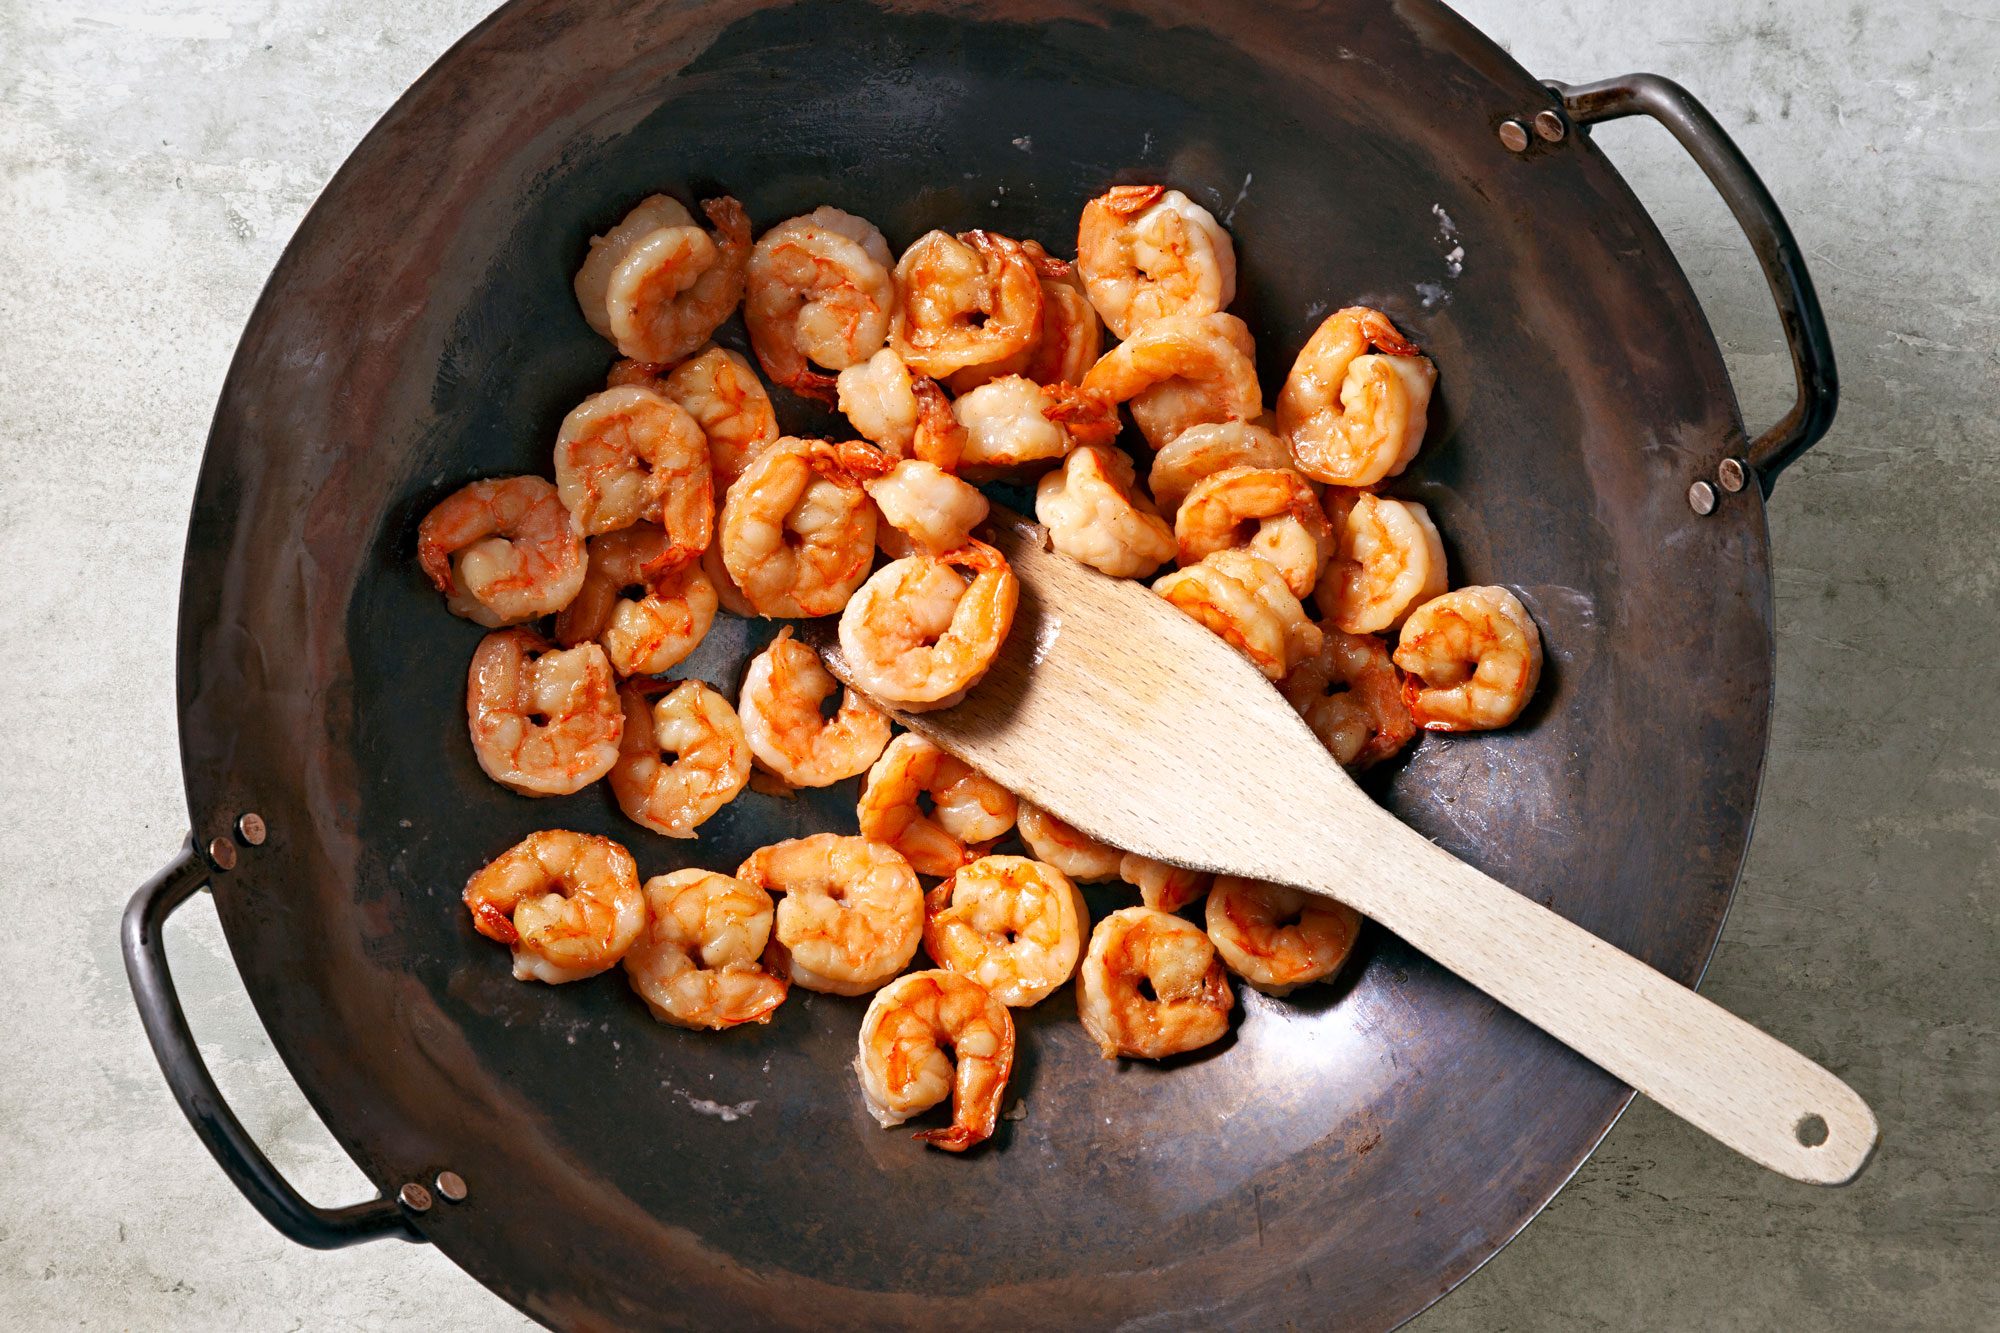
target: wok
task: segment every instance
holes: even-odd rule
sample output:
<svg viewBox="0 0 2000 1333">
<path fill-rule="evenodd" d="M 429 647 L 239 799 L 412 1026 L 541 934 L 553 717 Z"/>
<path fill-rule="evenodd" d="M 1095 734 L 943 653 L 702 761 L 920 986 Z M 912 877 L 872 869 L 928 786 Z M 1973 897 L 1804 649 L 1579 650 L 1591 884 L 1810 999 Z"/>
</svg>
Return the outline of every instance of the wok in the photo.
<svg viewBox="0 0 2000 1333">
<path fill-rule="evenodd" d="M 467 478 L 546 469 L 557 421 L 601 381 L 611 352 L 580 320 L 567 284 L 587 240 L 647 191 L 735 192 L 761 226 L 827 201 L 870 217 L 900 246 L 927 228 L 982 225 L 1067 246 L 1081 203 L 1114 181 L 1162 179 L 1192 193 L 1232 227 L 1267 389 L 1326 310 L 1352 301 L 1383 307 L 1442 367 L 1428 447 L 1397 489 L 1431 506 L 1459 581 L 1515 585 L 1544 628 L 1550 669 L 1523 725 L 1479 738 L 1428 738 L 1373 786 L 1401 819 L 1683 983 L 1697 980 L 1717 938 L 1749 834 L 1766 740 L 1773 651 L 1764 499 L 1775 472 L 1827 429 L 1836 393 L 1826 332 L 1791 234 L 1738 152 L 1686 92 L 1654 76 L 1545 87 L 1442 5 L 895 0 L 577 3 L 515 0 L 460 42 L 392 108 L 323 192 L 267 284 L 222 390 L 188 530 L 177 680 L 191 844 L 129 907 L 123 944 L 143 1019 L 180 1105 L 249 1201 L 291 1238 L 325 1248 L 381 1236 L 430 1241 L 512 1303 L 550 1326 L 1392 1326 L 1475 1270 L 1543 1206 L 1607 1130 L 1632 1093 L 1379 931 L 1339 985 L 1278 1002 L 1245 990 L 1241 1023 L 1225 1046 L 1169 1068 L 1100 1061 L 1062 994 L 1027 1015 L 1010 1116 L 993 1146 L 956 1161 L 869 1121 L 847 1067 L 862 1002 L 800 993 L 768 1028 L 701 1036 L 657 1025 L 617 979 L 555 989 L 517 984 L 457 903 L 468 873 L 535 827 L 569 826 L 625 840 L 649 875 L 696 862 L 727 868 L 758 844 L 851 820 L 851 785 L 792 803 L 747 793 L 685 844 L 626 823 L 600 791 L 536 803 L 483 778 L 463 737 L 463 669 L 481 630 L 445 614 L 411 558 L 417 519 Z M 1661 119 L 1724 193 L 1772 284 L 1799 374 L 1797 406 L 1752 443 L 1703 315 L 1655 226 L 1587 134 L 1590 123 L 1636 113 Z M 312 1205 L 282 1180 L 220 1099 L 175 1002 L 161 938 L 166 915 L 207 885 L 259 1016 L 311 1104 L 384 1197 L 347 1208 Z M 725 619 L 686 671 L 733 691 L 735 665 L 772 627 Z"/>
</svg>

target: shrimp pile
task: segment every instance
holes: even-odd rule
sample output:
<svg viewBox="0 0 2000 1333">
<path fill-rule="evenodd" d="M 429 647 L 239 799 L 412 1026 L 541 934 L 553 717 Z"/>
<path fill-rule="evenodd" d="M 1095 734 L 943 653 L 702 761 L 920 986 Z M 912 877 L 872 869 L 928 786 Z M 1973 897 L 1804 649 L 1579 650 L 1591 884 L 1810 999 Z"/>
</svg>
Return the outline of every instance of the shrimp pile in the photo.
<svg viewBox="0 0 2000 1333">
<path fill-rule="evenodd" d="M 1043 1000 L 1074 982 L 1078 1020 L 1106 1059 L 1165 1059 L 1219 1043 L 1236 1019 L 1237 982 L 1273 997 L 1337 976 L 1355 951 L 1362 920 L 1346 906 L 1281 885 L 1209 874 L 1109 845 L 891 720 L 964 699 L 1008 647 L 1021 589 L 1002 552 L 981 540 L 991 482 L 1028 488 L 1051 549 L 1115 578 L 1139 579 L 1255 664 L 1342 766 L 1386 764 L 1421 737 L 1509 727 L 1525 713 L 1542 673 L 1541 636 L 1523 598 L 1494 583 L 1457 587 L 1433 511 L 1451 495 L 1410 472 L 1423 447 L 1439 371 L 1406 324 L 1326 289 L 1297 294 L 1326 316 L 1268 398 L 1252 329 L 1236 314 L 1237 242 L 1202 199 L 1160 183 L 1110 186 L 1079 217 L 1073 250 L 987 229 L 929 230 L 898 253 L 874 223 L 830 204 L 756 228 L 736 198 L 647 195 L 590 244 L 572 283 L 580 315 L 616 356 L 596 393 L 548 405 L 547 469 L 442 488 L 416 530 L 416 561 L 451 613 L 492 631 L 468 646 L 466 710 L 471 759 L 496 783 L 522 796 L 597 800 L 646 832 L 633 849 L 667 863 L 642 882 L 634 853 L 611 839 L 557 828 L 534 833 L 473 874 L 462 895 L 475 933 L 510 947 L 515 978 L 567 984 L 619 967 L 666 1041 L 745 1027 L 798 1030 L 791 990 L 860 998 L 855 1074 L 865 1111 L 884 1127 L 934 1113 L 918 1140 L 956 1154 L 1009 1135 L 1003 1113 L 1022 1025 L 1051 1020 Z M 849 689 L 789 624 L 749 635 L 748 662 L 716 662 L 714 626 L 833 617 Z M 856 833 L 799 827 L 808 802 L 726 812 L 851 782 Z M 780 419 L 803 397 L 840 413 L 843 428 L 796 435 Z M 750 849 L 730 839 L 760 824 L 798 835 Z"/>
</svg>

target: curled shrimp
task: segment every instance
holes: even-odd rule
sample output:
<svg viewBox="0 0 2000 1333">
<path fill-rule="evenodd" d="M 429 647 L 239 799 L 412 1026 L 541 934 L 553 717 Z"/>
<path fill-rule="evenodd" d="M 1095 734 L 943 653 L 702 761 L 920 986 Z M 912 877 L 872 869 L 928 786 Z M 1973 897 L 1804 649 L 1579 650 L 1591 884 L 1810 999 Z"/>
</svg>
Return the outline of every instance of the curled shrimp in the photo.
<svg viewBox="0 0 2000 1333">
<path fill-rule="evenodd" d="M 1248 657 L 1270 680 L 1280 680 L 1294 664 L 1317 652 L 1322 642 L 1321 630 L 1310 621 L 1280 572 L 1261 557 L 1242 550 L 1224 550 L 1162 577 L 1152 586 L 1160 594 Z"/>
<path fill-rule="evenodd" d="M 483 770 L 497 782 L 527 796 L 571 795 L 609 772 L 617 761 L 624 723 L 618 705 L 612 668 L 603 650 L 593 643 L 559 651 L 533 631 L 516 627 L 488 634 L 476 649 L 468 671 L 467 712 L 472 749 Z"/>
<path fill-rule="evenodd" d="M 947 970 L 928 970 L 900 977 L 883 988 L 871 1001 L 861 1025 L 856 1070 L 867 1107 L 883 1128 L 893 1127 L 951 1097 L 953 1118 L 949 1128 L 923 1131 L 913 1137 L 947 1151 L 962 1152 L 993 1135 L 1013 1062 L 1016 1035 L 1008 1009 L 977 983 Z"/>
<path fill-rule="evenodd" d="M 939 379 L 969 366 L 992 364 L 1028 350 L 1039 332 L 1043 297 L 1036 265 L 1019 241 L 976 229 L 954 236 L 941 231 L 930 231 L 912 244 L 898 261 L 895 272 L 897 296 L 890 327 L 890 344 L 912 369 Z"/>
<path fill-rule="evenodd" d="M 766 1023 L 788 994 L 789 980 L 762 965 L 774 918 L 773 901 L 765 890 L 730 877 L 700 869 L 686 869 L 647 880 L 643 886 L 648 924 L 622 961 L 630 984 L 656 1018 L 678 1026 L 695 1029 L 723 1029 L 751 1022 Z"/>
<path fill-rule="evenodd" d="M 1349 487 L 1369 486 L 1402 472 L 1416 456 L 1425 434 L 1428 404 L 1436 377 L 1434 364 L 1398 333 L 1385 314 L 1365 307 L 1349 307 L 1328 316 L 1301 351 L 1279 395 L 1276 407 L 1278 431 L 1288 442 L 1301 470 L 1318 481 Z"/>
<path fill-rule="evenodd" d="M 1148 322 L 1092 365 L 1081 386 L 1083 392 L 1109 403 L 1130 401 L 1134 419 L 1147 441 L 1158 450 L 1195 425 L 1258 419 L 1264 411 L 1254 360 L 1254 344 L 1243 322 L 1230 314 L 1170 317 Z"/>
<path fill-rule="evenodd" d="M 869 771 L 856 806 L 861 835 L 899 850 L 919 874 L 948 876 L 979 855 L 966 844 L 994 841 L 1015 824 L 1015 797 L 967 764 L 914 733 L 906 733 L 893 739 Z M 928 795 L 934 808 L 927 815 L 919 798 Z"/>
<path fill-rule="evenodd" d="M 1019 595 L 1018 582 L 1003 555 L 977 540 L 941 556 L 918 554 L 893 561 L 871 576 L 842 612 L 837 636 L 855 682 L 876 698 L 913 712 L 946 706 L 957 701 L 990 667 L 1012 626 Z M 972 570 L 970 583 L 955 570 Z"/>
<path fill-rule="evenodd" d="M 1204 477 L 1189 491 L 1178 511 L 1174 525 L 1179 563 L 1187 566 L 1221 550 L 1243 549 L 1264 559 L 1282 575 L 1293 596 L 1302 598 L 1313 591 L 1334 547 L 1334 531 L 1310 482 L 1292 468 L 1235 467 Z"/>
<path fill-rule="evenodd" d="M 561 830 L 534 832 L 473 875 L 462 893 L 478 932 L 512 948 L 514 977 L 554 984 L 584 979 L 610 969 L 629 951 L 645 925 L 647 909 L 631 854 L 611 839 Z"/>
<path fill-rule="evenodd" d="M 745 357 L 725 348 L 711 347 L 679 366 L 658 383 L 660 390 L 692 417 L 706 436 L 714 485 L 718 494 L 739 476 L 754 458 L 779 439 L 780 431 L 769 395 Z"/>
<path fill-rule="evenodd" d="M 1328 502 L 1336 530 L 1336 551 L 1315 591 L 1315 600 L 1324 618 L 1351 634 L 1382 632 L 1400 626 L 1414 607 L 1442 594 L 1447 590 L 1447 567 L 1441 539 L 1423 504 L 1364 494 L 1329 495 Z"/>
<path fill-rule="evenodd" d="M 708 444 L 700 426 L 688 412 L 655 390 L 632 384 L 600 391 L 566 415 L 555 446 L 556 490 L 586 536 L 601 535 L 642 521 L 659 523 L 673 534 L 678 560 L 694 560 L 709 543 L 714 506 Z"/>
<path fill-rule="evenodd" d="M 1080 891 L 1062 872 L 1044 863 L 1017 856 L 986 856 L 966 864 L 927 895 L 924 950 L 941 966 L 977 982 L 1008 1007 L 1029 1007 L 1039 1002 L 1072 976 L 1081 954 L 1089 919 Z"/>
<path fill-rule="evenodd" d="M 1231 238 L 1212 215 L 1179 191 L 1156 185 L 1116 186 L 1085 205 L 1079 222 L 1077 266 L 1092 304 L 1115 335 L 1128 339 L 1141 325 L 1166 317 L 1202 316 L 1226 309 L 1236 294 L 1236 262 Z"/>
<path fill-rule="evenodd" d="M 727 699 L 702 682 L 685 679 L 649 706 L 646 689 L 630 683 L 619 692 L 625 728 L 609 781 L 621 810 L 636 823 L 669 837 L 694 838 L 694 830 L 737 796 L 748 780 L 751 756 L 741 723 Z"/>
<path fill-rule="evenodd" d="M 1201 928 L 1181 918 L 1150 907 L 1134 905 L 1111 913 L 1097 923 L 1078 974 L 1078 1016 L 1106 1059 L 1125 1057 L 1160 1059 L 1208 1045 L 1224 1036 L 1235 999 L 1215 949 Z"/>
<path fill-rule="evenodd" d="M 877 526 L 877 543 L 894 558 L 922 551 L 938 556 L 969 542 L 972 530 L 989 516 L 990 504 L 978 489 L 932 463 L 917 459 L 904 459 L 883 476 L 865 481 L 862 485 L 876 505 L 883 523 Z"/>
<path fill-rule="evenodd" d="M 588 540 L 586 577 L 574 600 L 556 616 L 556 640 L 567 648 L 592 640 L 602 645 L 614 670 L 621 676 L 661 674 L 688 657 L 707 634 L 719 605 L 716 590 L 697 563 L 673 564 L 674 549 L 662 529 L 645 522 Z"/>
<path fill-rule="evenodd" d="M 1200 480 L 1230 468 L 1249 467 L 1269 469 L 1294 467 L 1293 460 L 1282 440 L 1259 424 L 1242 421 L 1198 424 L 1185 430 L 1155 453 L 1147 483 L 1162 513 L 1175 514 L 1190 491 Z"/>
<path fill-rule="evenodd" d="M 1321 649 L 1293 665 L 1280 684 L 1282 693 L 1339 763 L 1353 770 L 1364 769 L 1401 751 L 1417 730 L 1401 691 L 1401 682 L 1384 641 L 1372 635 L 1355 635 L 1325 627 Z"/>
<path fill-rule="evenodd" d="M 1218 875 L 1206 903 L 1207 934 L 1224 963 L 1256 990 L 1282 996 L 1302 985 L 1331 978 L 1348 958 L 1362 922 L 1358 912 L 1334 900 L 1265 881 Z"/>
<path fill-rule="evenodd" d="M 923 898 L 915 873 L 899 852 L 865 838 L 818 834 L 761 848 L 739 867 L 736 878 L 782 896 L 777 907 L 775 935 L 792 982 L 807 989 L 841 995 L 858 995 L 878 988 L 904 968 L 914 956 L 922 932 Z"/>
<path fill-rule="evenodd" d="M 896 295 L 889 246 L 872 223 L 824 205 L 811 213 L 779 223 L 758 240 L 749 260 L 745 318 L 753 349 L 767 376 L 790 391 L 830 403 L 835 399 L 833 377 L 813 369 L 814 364 L 836 372 L 866 360 L 885 343 Z"/>
<path fill-rule="evenodd" d="M 721 559 L 732 581 L 759 615 L 770 617 L 814 617 L 839 612 L 867 576 L 874 552 L 876 514 L 854 473 L 855 465 L 881 461 L 867 446 L 785 437 L 759 456 L 728 490 L 721 514 Z M 856 450 L 873 457 L 856 458 Z"/>
<path fill-rule="evenodd" d="M 438 503 L 420 523 L 417 543 L 420 565 L 446 599 L 452 613 L 491 628 L 518 623 L 560 610 L 575 596 L 585 577 L 585 547 L 555 487 L 541 478 L 525 476 L 472 482 Z"/>
<path fill-rule="evenodd" d="M 884 347 L 866 360 L 841 370 L 835 380 L 837 407 L 861 437 L 897 457 L 910 457 L 917 428 L 919 408 L 910 369 L 893 348 Z"/>
<path fill-rule="evenodd" d="M 1175 554 L 1174 530 L 1137 488 L 1134 464 L 1125 452 L 1109 446 L 1084 446 L 1069 452 L 1061 468 L 1043 475 L 1036 487 L 1036 517 L 1047 529 L 1053 549 L 1115 577 L 1146 577 Z"/>
<path fill-rule="evenodd" d="M 823 787 L 867 771 L 890 742 L 890 721 L 853 690 L 844 691 L 838 711 L 830 718 L 823 715 L 821 705 L 839 686 L 813 649 L 793 638 L 788 625 L 750 662 L 739 697 L 739 715 L 752 755 L 791 787 Z"/>
<path fill-rule="evenodd" d="M 587 320 L 627 358 L 662 365 L 681 360 L 703 344 L 743 299 L 751 241 L 749 221 L 738 200 L 725 196 L 702 201 L 701 207 L 713 230 L 703 231 L 677 202 L 655 195 L 642 203 L 607 235 L 593 238 L 589 255 L 575 278 L 576 295 Z"/>
<path fill-rule="evenodd" d="M 1005 376 L 971 390 L 951 403 L 953 415 L 965 431 L 959 469 L 968 475 L 990 477 L 1031 465 L 1061 460 L 1079 441 L 1079 433 L 1092 442 L 1105 442 L 1116 435 L 1116 411 L 1097 400 L 1065 395 L 1020 376 Z"/>
<path fill-rule="evenodd" d="M 1078 279 L 1073 264 L 1050 256 L 1037 241 L 1023 240 L 1022 247 L 1036 267 L 1042 293 L 1042 313 L 1035 339 L 1023 350 L 1005 358 L 955 371 L 946 382 L 957 395 L 999 378 L 1017 374 L 1042 385 L 1064 382 L 1077 385 L 1102 351 L 1102 326 Z"/>
<path fill-rule="evenodd" d="M 1120 860 L 1118 877 L 1140 889 L 1143 905 L 1168 913 L 1176 912 L 1208 893 L 1214 877 L 1210 874 L 1173 865 L 1134 853 L 1126 853 Z"/>
<path fill-rule="evenodd" d="M 1403 696 L 1416 723 L 1427 730 L 1472 731 L 1505 727 L 1521 714 L 1538 683 L 1542 662 L 1541 638 L 1532 618 L 1512 592 L 1498 586 L 1474 586 L 1454 590 L 1421 605 L 1403 624 L 1392 660 L 1407 674 Z"/>
<path fill-rule="evenodd" d="M 1017 802 L 1017 825 L 1023 841 L 1038 860 L 1059 870 L 1077 883 L 1098 883 L 1118 878 L 1123 853 L 1083 833 L 1051 813 L 1024 800 Z"/>
</svg>

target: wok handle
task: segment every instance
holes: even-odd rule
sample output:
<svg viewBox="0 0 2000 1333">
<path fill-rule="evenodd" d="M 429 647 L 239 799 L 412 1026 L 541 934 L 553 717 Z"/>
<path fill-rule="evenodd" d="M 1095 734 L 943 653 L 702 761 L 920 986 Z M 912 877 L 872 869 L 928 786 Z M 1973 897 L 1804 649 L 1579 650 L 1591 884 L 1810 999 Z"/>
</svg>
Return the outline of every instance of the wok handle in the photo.
<svg viewBox="0 0 2000 1333">
<path fill-rule="evenodd" d="M 1796 401 L 1784 416 L 1749 445 L 1745 460 L 1767 496 L 1778 473 L 1827 433 L 1838 404 L 1838 379 L 1829 330 L 1799 246 L 1773 198 L 1742 153 L 1705 107 L 1680 85 L 1656 74 L 1634 73 L 1585 84 L 1548 84 L 1561 97 L 1569 120 L 1581 127 L 1634 115 L 1650 116 L 1666 128 L 1697 163 L 1733 213 L 1758 259 L 1775 302 L 1789 348 L 1796 381 Z"/>
<path fill-rule="evenodd" d="M 332 1249 L 391 1235 L 414 1241 L 426 1239 L 411 1226 L 400 1204 L 388 1197 L 332 1209 L 315 1206 L 296 1191 L 262 1153 L 227 1104 L 198 1051 L 170 976 L 164 943 L 165 919 L 207 883 L 213 871 L 189 839 L 174 860 L 135 893 L 122 916 L 121 945 L 128 977 L 145 1031 L 173 1094 L 201 1140 L 243 1195 L 277 1230 L 298 1243 L 317 1249 Z"/>
</svg>

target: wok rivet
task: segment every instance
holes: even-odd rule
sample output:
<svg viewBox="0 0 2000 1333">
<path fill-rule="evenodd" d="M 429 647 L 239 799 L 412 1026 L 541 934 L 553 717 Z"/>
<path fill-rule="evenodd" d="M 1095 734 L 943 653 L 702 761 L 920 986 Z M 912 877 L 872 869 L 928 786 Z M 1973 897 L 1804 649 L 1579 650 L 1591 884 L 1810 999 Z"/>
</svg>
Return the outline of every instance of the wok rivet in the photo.
<svg viewBox="0 0 2000 1333">
<path fill-rule="evenodd" d="M 246 812 L 237 820 L 237 831 L 242 840 L 250 846 L 260 846 L 267 840 L 267 827 L 263 818 L 255 812 Z"/>
<path fill-rule="evenodd" d="M 1723 490 L 1730 493 L 1740 492 L 1746 486 L 1747 476 L 1745 465 L 1737 458 L 1726 458 L 1718 465 L 1717 480 Z"/>
<path fill-rule="evenodd" d="M 433 1205 L 432 1195 L 426 1187 L 416 1182 L 410 1182 L 403 1185 L 398 1193 L 398 1198 L 403 1206 L 414 1212 L 421 1213 L 427 1212 Z"/>
<path fill-rule="evenodd" d="M 235 844 L 230 838 L 220 836 L 211 840 L 207 849 L 209 858 L 216 868 L 223 871 L 233 870 L 237 862 L 237 850 Z"/>
<path fill-rule="evenodd" d="M 1519 121 L 1511 119 L 1500 124 L 1498 131 L 1500 141 L 1508 150 L 1516 153 L 1524 151 L 1529 143 L 1528 129 Z"/>
<path fill-rule="evenodd" d="M 1705 481 L 1696 481 L 1690 487 L 1687 494 L 1688 502 L 1692 510 L 1699 515 L 1707 515 L 1713 512 L 1717 503 L 1717 495 L 1714 487 Z"/>
<path fill-rule="evenodd" d="M 455 1172 L 446 1169 L 438 1174 L 435 1181 L 436 1192 L 448 1202 L 456 1203 L 461 1202 L 467 1197 L 468 1188 L 464 1179 Z"/>
<path fill-rule="evenodd" d="M 1540 138 L 1549 143 L 1559 143 L 1566 137 L 1567 125 L 1561 113 L 1553 109 L 1544 109 L 1536 114 L 1533 122 L 1535 131 Z"/>
</svg>

